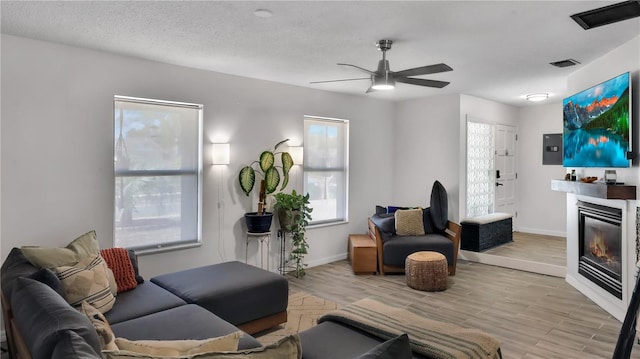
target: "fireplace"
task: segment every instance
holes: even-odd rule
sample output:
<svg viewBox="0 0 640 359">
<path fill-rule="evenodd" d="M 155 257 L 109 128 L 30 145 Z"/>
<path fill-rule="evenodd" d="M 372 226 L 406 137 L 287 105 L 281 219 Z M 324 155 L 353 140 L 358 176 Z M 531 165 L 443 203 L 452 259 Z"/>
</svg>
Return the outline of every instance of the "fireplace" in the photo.
<svg viewBox="0 0 640 359">
<path fill-rule="evenodd" d="M 617 298 L 622 300 L 622 210 L 586 202 L 578 201 L 579 231 L 579 252 L 578 273 L 585 277 Z"/>
</svg>

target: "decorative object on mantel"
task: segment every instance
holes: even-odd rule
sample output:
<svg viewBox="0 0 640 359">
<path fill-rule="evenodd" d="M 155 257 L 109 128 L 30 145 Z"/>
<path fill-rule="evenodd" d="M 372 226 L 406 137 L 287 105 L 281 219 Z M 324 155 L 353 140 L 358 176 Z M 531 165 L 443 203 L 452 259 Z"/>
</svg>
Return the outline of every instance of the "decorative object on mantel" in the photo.
<svg viewBox="0 0 640 359">
<path fill-rule="evenodd" d="M 275 192 L 280 184 L 282 178 L 281 190 L 287 186 L 289 178 L 289 171 L 294 164 L 291 155 L 287 152 L 274 152 L 283 144 L 290 139 L 286 139 L 277 143 L 271 151 L 266 150 L 261 153 L 258 161 L 255 161 L 241 169 L 239 175 L 239 183 L 244 193 L 248 196 L 253 189 L 255 184 L 255 176 L 256 172 L 262 176 L 260 187 L 258 207 L 258 211 L 246 213 L 245 218 L 248 232 L 266 232 L 270 230 L 273 213 L 266 212 L 266 195 Z M 280 154 L 282 165 L 281 167 L 275 165 L 276 154 Z M 253 168 L 254 164 L 259 164 L 259 171 Z M 279 173 L 282 172 L 282 177 Z"/>
<path fill-rule="evenodd" d="M 551 189 L 555 191 L 570 193 L 574 193 L 574 194 L 599 198 L 607 199 L 636 200 L 636 185 L 628 185 L 616 184 L 612 185 L 601 182 L 595 183 L 584 183 L 579 181 L 551 180 Z"/>
<path fill-rule="evenodd" d="M 295 263 L 295 275 L 297 278 L 302 277 L 306 274 L 305 271 L 306 264 L 303 263 L 304 256 L 307 254 L 308 244 L 306 241 L 306 231 L 313 209 L 309 207 L 309 200 L 310 196 L 308 193 L 305 195 L 299 194 L 293 189 L 290 195 L 282 192 L 275 194 L 276 202 L 275 207 L 278 211 L 278 214 L 282 230 L 291 233 L 292 249 L 288 259 Z"/>
<path fill-rule="evenodd" d="M 617 175 L 615 170 L 605 170 L 605 174 L 604 177 L 605 183 L 610 184 L 616 184 L 617 180 Z"/>
<path fill-rule="evenodd" d="M 599 178 L 595 176 L 587 176 L 589 177 L 584 177 L 580 179 L 581 182 L 586 183 L 592 183 L 594 182 Z"/>
</svg>

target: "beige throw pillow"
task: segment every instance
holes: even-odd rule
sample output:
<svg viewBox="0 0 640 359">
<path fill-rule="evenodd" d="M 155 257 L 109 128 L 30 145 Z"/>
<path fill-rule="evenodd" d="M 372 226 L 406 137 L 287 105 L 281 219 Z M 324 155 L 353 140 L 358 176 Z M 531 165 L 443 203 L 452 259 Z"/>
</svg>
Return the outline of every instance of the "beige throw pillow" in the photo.
<svg viewBox="0 0 640 359">
<path fill-rule="evenodd" d="M 416 209 L 398 210 L 395 213 L 395 228 L 397 236 L 414 236 L 425 235 L 424 225 L 423 220 L 423 212 L 421 208 Z"/>
<path fill-rule="evenodd" d="M 115 343 L 115 337 L 113 332 L 107 320 L 102 313 L 101 313 L 94 307 L 85 301 L 83 301 L 79 310 L 87 316 L 94 326 L 97 332 L 100 339 L 101 345 L 101 350 L 119 350 Z"/>
<path fill-rule="evenodd" d="M 240 337 L 244 334 L 240 331 L 239 331 L 220 337 L 201 340 L 168 340 L 164 341 L 152 340 L 147 340 L 131 341 L 124 338 L 116 338 L 115 343 L 118 349 L 116 350 L 106 350 L 102 353 L 104 358 L 109 359 L 134 358 L 206 358 L 201 356 L 208 353 L 219 352 L 233 352 L 237 350 Z"/>
<path fill-rule="evenodd" d="M 52 268 L 62 266 L 72 266 L 76 264 L 83 258 L 99 254 L 99 247 L 95 231 L 89 231 L 72 241 L 64 248 L 54 248 L 44 247 L 24 246 L 20 248 L 27 259 L 35 266 L 42 268 Z"/>
<path fill-rule="evenodd" d="M 53 269 L 62 283 L 66 296 L 66 300 L 73 306 L 80 306 L 85 300 L 103 314 L 112 308 L 115 302 L 115 298 L 110 290 L 108 275 L 108 268 L 101 256 L 97 255 L 83 259 L 75 266 L 61 266 Z"/>
</svg>

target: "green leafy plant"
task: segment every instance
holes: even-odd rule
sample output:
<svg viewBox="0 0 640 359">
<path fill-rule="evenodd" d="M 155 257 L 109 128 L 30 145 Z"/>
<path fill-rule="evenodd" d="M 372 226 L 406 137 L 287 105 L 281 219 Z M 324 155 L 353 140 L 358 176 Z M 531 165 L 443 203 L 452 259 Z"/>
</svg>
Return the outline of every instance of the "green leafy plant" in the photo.
<svg viewBox="0 0 640 359">
<path fill-rule="evenodd" d="M 276 200 L 275 207 L 279 213 L 281 224 L 284 230 L 291 233 L 292 249 L 288 260 L 295 263 L 295 277 L 302 277 L 306 274 L 305 269 L 307 265 L 303 263 L 304 258 L 308 251 L 309 246 L 306 240 L 306 229 L 311 219 L 311 213 L 313 209 L 309 207 L 309 194 L 304 195 L 299 194 L 294 190 L 289 194 L 280 192 L 274 195 Z"/>
<path fill-rule="evenodd" d="M 264 213 L 265 201 L 266 195 L 275 192 L 282 181 L 281 190 L 287 186 L 289 179 L 289 171 L 294 164 L 291 155 L 287 152 L 275 152 L 283 144 L 290 139 L 286 139 L 277 143 L 272 150 L 263 151 L 260 155 L 258 160 L 242 168 L 239 174 L 239 182 L 242 190 L 248 196 L 253 189 L 255 184 L 256 173 L 262 176 L 260 187 L 258 213 Z M 275 166 L 276 155 L 280 155 L 282 166 Z M 254 165 L 258 165 L 255 170 Z"/>
</svg>

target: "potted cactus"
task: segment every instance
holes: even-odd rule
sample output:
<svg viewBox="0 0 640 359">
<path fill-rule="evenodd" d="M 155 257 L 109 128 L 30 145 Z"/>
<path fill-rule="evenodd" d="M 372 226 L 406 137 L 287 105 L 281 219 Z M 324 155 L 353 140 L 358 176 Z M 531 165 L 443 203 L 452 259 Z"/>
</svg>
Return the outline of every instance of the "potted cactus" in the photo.
<svg viewBox="0 0 640 359">
<path fill-rule="evenodd" d="M 269 232 L 273 214 L 266 211 L 266 196 L 276 191 L 280 185 L 280 190 L 284 189 L 287 185 L 289 180 L 289 171 L 294 164 L 291 155 L 287 152 L 276 152 L 279 147 L 288 141 L 288 138 L 277 143 L 272 150 L 266 150 L 261 153 L 258 160 L 251 163 L 240 170 L 239 177 L 240 186 L 245 195 L 249 196 L 255 185 L 256 179 L 256 173 L 262 177 L 260 181 L 259 194 L 258 211 L 246 213 L 245 218 L 248 232 Z M 276 166 L 275 159 L 279 154 L 283 166 Z"/>
</svg>

